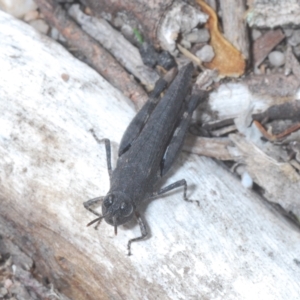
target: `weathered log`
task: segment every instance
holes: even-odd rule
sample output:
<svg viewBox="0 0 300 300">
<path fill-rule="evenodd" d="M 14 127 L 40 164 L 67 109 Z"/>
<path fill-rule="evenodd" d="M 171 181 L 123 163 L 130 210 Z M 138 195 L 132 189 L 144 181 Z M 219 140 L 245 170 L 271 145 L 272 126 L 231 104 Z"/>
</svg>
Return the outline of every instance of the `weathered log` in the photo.
<svg viewBox="0 0 300 300">
<path fill-rule="evenodd" d="M 98 145 L 89 130 L 93 129 L 99 138 L 107 137 L 112 140 L 114 154 L 126 126 L 135 113 L 130 101 L 86 65 L 73 57 L 64 48 L 20 21 L 0 12 L 0 69 L 0 190 L 2 234 L 13 236 L 16 243 L 31 256 L 40 272 L 71 299 L 232 299 L 267 299 L 296 299 L 300 292 L 299 279 L 299 231 L 258 197 L 254 192 L 244 189 L 234 177 L 211 159 L 183 153 L 164 184 L 186 177 L 190 187 L 188 194 L 191 198 L 200 200 L 200 207 L 183 201 L 181 191 L 176 191 L 158 200 L 153 201 L 141 210 L 151 230 L 151 237 L 145 241 L 133 244 L 131 257 L 126 257 L 126 242 L 140 233 L 136 223 L 120 228 L 118 237 L 113 237 L 113 228 L 104 222 L 97 231 L 85 226 L 93 217 L 82 205 L 83 201 L 107 193 L 109 181 L 106 166 L 104 146 Z"/>
<path fill-rule="evenodd" d="M 49 24 L 57 29 L 66 39 L 68 44 L 78 50 L 88 63 L 113 85 L 123 91 L 123 93 L 135 103 L 138 109 L 146 100 L 146 93 L 131 77 L 111 54 L 107 51 L 96 41 L 86 33 L 68 16 L 66 11 L 54 0 L 36 0 L 37 3 L 45 19 Z M 143 99 L 138 101 L 137 99 Z"/>
</svg>

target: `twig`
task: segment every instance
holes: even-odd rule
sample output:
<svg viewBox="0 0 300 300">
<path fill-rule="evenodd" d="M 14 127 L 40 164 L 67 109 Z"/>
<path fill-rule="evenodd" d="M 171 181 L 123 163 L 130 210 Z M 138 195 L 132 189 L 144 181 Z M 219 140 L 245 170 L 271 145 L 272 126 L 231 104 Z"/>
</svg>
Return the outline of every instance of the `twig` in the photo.
<svg viewBox="0 0 300 300">
<path fill-rule="evenodd" d="M 272 133 L 267 132 L 260 122 L 256 120 L 253 121 L 253 122 L 263 135 L 264 137 L 270 141 L 276 141 L 281 139 L 289 135 L 295 131 L 300 129 L 300 123 L 293 124 L 292 126 L 280 133 L 276 135 L 270 134 Z"/>
<path fill-rule="evenodd" d="M 140 108 L 143 103 L 147 100 L 147 96 L 145 92 L 131 77 L 114 58 L 93 39 L 88 35 L 74 22 L 69 18 L 67 14 L 62 8 L 62 7 L 52 0 L 36 0 L 36 2 L 45 18 L 45 19 L 49 24 L 57 29 L 66 39 L 69 45 L 78 49 L 85 58 L 87 63 L 97 71 L 114 86 L 120 90 L 135 103 L 136 107 Z"/>
</svg>

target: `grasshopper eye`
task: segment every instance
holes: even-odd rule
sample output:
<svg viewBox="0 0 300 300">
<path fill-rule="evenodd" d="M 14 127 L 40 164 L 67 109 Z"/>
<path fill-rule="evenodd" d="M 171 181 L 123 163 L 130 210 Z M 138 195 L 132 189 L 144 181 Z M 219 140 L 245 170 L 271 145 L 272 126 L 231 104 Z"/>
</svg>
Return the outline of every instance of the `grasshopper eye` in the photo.
<svg viewBox="0 0 300 300">
<path fill-rule="evenodd" d="M 106 208 L 110 207 L 113 203 L 113 195 L 109 195 L 104 201 L 104 205 Z"/>
<path fill-rule="evenodd" d="M 128 216 L 132 213 L 133 209 L 133 207 L 130 203 L 126 202 L 122 202 L 121 206 L 120 207 L 121 213 L 123 217 L 127 217 Z"/>
</svg>

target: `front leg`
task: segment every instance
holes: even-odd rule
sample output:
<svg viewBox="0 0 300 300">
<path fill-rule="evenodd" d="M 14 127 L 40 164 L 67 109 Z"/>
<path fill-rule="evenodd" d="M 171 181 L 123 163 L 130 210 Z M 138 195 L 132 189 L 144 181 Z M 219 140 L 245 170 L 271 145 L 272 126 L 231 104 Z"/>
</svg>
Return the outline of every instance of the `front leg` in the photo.
<svg viewBox="0 0 300 300">
<path fill-rule="evenodd" d="M 91 208 L 91 206 L 93 206 L 99 203 L 103 204 L 102 203 L 104 198 L 104 196 L 99 196 L 101 197 L 98 197 L 88 200 L 83 203 L 84 207 L 85 208 L 92 213 L 98 216 L 101 216 L 101 214 L 100 214 Z"/>
<path fill-rule="evenodd" d="M 98 218 L 90 222 L 87 226 L 89 226 L 96 222 L 97 222 L 95 229 L 97 229 L 101 222 L 102 218 L 101 214 L 100 214 L 93 209 L 91 207 L 95 205 L 103 202 L 104 196 L 100 196 L 89 200 L 83 203 L 84 207 L 89 211 L 97 216 L 98 216 Z"/>
<path fill-rule="evenodd" d="M 135 215 L 141 231 L 141 236 L 129 240 L 128 243 L 127 247 L 128 251 L 128 256 L 132 255 L 131 254 L 131 244 L 132 242 L 136 242 L 145 239 L 147 237 L 148 233 L 147 229 L 146 224 L 143 220 L 138 212 L 136 210 Z"/>
</svg>

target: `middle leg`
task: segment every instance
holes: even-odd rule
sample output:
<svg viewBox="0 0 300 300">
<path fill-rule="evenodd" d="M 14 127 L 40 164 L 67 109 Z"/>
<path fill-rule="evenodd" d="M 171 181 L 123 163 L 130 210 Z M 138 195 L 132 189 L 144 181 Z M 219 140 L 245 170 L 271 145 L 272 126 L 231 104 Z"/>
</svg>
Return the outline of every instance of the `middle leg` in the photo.
<svg viewBox="0 0 300 300">
<path fill-rule="evenodd" d="M 199 207 L 199 201 L 197 200 L 193 200 L 188 198 L 186 194 L 187 194 L 187 183 L 185 179 L 183 179 L 178 181 L 177 181 L 163 188 L 158 191 L 153 193 L 151 196 L 151 197 L 155 197 L 159 195 L 161 195 L 179 187 L 183 187 L 183 199 L 188 202 L 196 202 Z"/>
</svg>

